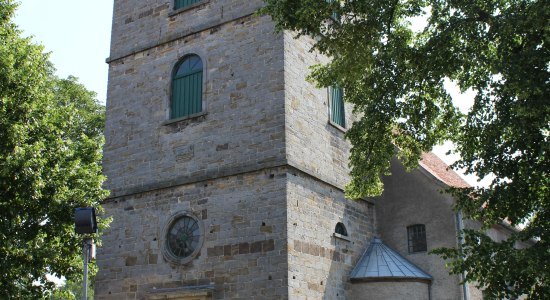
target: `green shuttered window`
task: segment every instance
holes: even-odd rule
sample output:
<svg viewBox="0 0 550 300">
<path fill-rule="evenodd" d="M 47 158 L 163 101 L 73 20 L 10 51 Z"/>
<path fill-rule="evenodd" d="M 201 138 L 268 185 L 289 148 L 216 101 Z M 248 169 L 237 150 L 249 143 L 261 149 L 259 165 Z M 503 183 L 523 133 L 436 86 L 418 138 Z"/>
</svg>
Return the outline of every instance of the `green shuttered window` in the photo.
<svg viewBox="0 0 550 300">
<path fill-rule="evenodd" d="M 175 0 L 174 6 L 174 10 L 175 10 L 189 6 L 190 6 L 194 4 L 203 1 L 201 0 Z"/>
<path fill-rule="evenodd" d="M 174 70 L 172 85 L 171 112 L 171 119 L 179 118 L 195 114 L 202 111 L 202 89 L 203 67 L 202 60 L 196 55 L 191 55 L 184 58 L 181 62 L 177 64 Z"/>
<path fill-rule="evenodd" d="M 346 127 L 345 120 L 345 113 L 343 95 L 343 89 L 338 87 L 329 87 L 330 107 L 330 121 L 344 128 Z"/>
</svg>

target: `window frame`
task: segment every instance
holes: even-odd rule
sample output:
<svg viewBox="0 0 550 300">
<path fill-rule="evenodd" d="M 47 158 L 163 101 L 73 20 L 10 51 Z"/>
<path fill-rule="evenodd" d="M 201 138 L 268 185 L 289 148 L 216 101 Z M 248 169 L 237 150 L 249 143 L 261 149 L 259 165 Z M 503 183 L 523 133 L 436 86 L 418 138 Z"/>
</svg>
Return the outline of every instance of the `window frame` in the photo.
<svg viewBox="0 0 550 300">
<path fill-rule="evenodd" d="M 343 236 L 348 236 L 347 228 L 346 227 L 342 222 L 338 222 L 335 226 L 334 232 Z M 339 229 L 343 232 L 338 232 L 339 230 Z"/>
<path fill-rule="evenodd" d="M 163 122 L 163 125 L 166 125 L 184 120 L 195 118 L 206 115 L 207 114 L 206 97 L 206 82 L 207 78 L 206 73 L 206 60 L 203 59 L 202 56 L 197 53 L 192 52 L 184 55 L 176 61 L 172 69 L 170 77 L 169 94 L 167 106 L 167 121 Z M 194 56 L 198 57 L 201 61 L 202 66 L 201 89 L 201 94 L 200 92 L 201 100 L 201 111 L 195 113 L 177 117 L 173 117 L 173 111 L 172 107 L 174 98 L 174 83 L 176 79 L 179 68 L 185 61 L 187 59 Z"/>
<path fill-rule="evenodd" d="M 407 237 L 408 253 L 410 254 L 427 252 L 428 247 L 427 246 L 427 239 L 426 228 L 425 224 L 415 224 L 407 226 Z"/>
<path fill-rule="evenodd" d="M 210 0 L 202 0 L 198 2 L 188 6 L 186 6 L 179 8 L 176 9 L 175 2 L 174 0 L 172 3 L 172 11 L 168 13 L 168 17 L 173 17 L 181 13 L 185 12 L 189 10 L 194 10 L 192 9 L 198 8 L 210 2 Z"/>
<path fill-rule="evenodd" d="M 349 242 L 351 241 L 347 228 L 343 222 L 339 222 L 335 225 L 333 235 L 336 238 Z M 338 231 L 338 228 L 342 228 L 344 230 L 343 233 L 336 232 Z"/>
<path fill-rule="evenodd" d="M 347 128 L 345 103 L 344 98 L 345 93 L 344 89 L 336 86 L 331 86 L 327 88 L 328 106 L 328 114 L 329 124 L 330 124 L 342 131 L 345 132 L 347 131 Z M 342 121 L 343 125 L 338 124 L 337 122 L 333 121 L 333 95 L 332 90 L 335 88 L 341 89 L 342 114 Z"/>
<path fill-rule="evenodd" d="M 170 263 L 180 265 L 184 265 L 189 263 L 199 256 L 200 253 L 204 244 L 205 236 L 205 231 L 204 227 L 203 220 L 191 211 L 185 210 L 178 212 L 169 217 L 167 221 L 165 222 L 161 237 L 162 253 L 163 257 Z M 191 254 L 185 257 L 179 257 L 173 254 L 169 248 L 168 241 L 168 235 L 169 231 L 176 222 L 180 219 L 186 217 L 194 219 L 199 227 L 199 231 L 200 237 L 197 246 Z"/>
<path fill-rule="evenodd" d="M 177 4 L 180 0 L 173 0 L 172 4 L 173 6 L 173 11 L 176 12 L 176 11 L 178 12 L 193 8 L 207 1 L 203 0 L 199 0 L 193 3 L 178 7 Z"/>
</svg>

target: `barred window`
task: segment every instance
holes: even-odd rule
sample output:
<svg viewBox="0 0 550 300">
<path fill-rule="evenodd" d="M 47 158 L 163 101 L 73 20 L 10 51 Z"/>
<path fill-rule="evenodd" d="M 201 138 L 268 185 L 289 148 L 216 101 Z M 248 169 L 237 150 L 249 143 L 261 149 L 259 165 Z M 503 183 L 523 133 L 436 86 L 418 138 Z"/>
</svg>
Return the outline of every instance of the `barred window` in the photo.
<svg viewBox="0 0 550 300">
<path fill-rule="evenodd" d="M 423 252 L 427 251 L 427 247 L 426 234 L 425 225 L 421 224 L 412 225 L 407 227 L 408 237 L 408 245 L 409 253 Z"/>
</svg>

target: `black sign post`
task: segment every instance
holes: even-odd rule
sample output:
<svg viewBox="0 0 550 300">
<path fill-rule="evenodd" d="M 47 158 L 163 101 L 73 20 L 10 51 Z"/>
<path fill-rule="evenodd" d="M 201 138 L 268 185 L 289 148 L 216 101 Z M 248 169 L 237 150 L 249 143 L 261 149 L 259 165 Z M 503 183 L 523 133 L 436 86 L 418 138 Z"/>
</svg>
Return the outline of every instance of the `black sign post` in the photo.
<svg viewBox="0 0 550 300">
<path fill-rule="evenodd" d="M 97 233 L 97 222 L 96 217 L 95 208 L 91 207 L 84 208 L 75 208 L 75 232 L 78 234 L 83 234 L 85 235 L 90 234 Z M 93 239 L 89 237 L 85 236 L 83 240 L 83 270 L 84 274 L 83 283 L 83 295 L 82 299 L 87 300 L 87 290 L 88 268 L 88 263 L 92 260 L 93 244 Z"/>
</svg>

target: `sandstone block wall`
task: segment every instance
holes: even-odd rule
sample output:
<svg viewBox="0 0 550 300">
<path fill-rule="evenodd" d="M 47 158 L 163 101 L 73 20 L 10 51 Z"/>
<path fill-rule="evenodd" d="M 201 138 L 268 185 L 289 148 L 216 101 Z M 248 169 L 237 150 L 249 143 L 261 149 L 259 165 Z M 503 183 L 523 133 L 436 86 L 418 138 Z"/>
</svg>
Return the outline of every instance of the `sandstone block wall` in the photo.
<svg viewBox="0 0 550 300">
<path fill-rule="evenodd" d="M 273 34 L 273 26 L 267 18 L 245 17 L 220 26 L 214 30 L 208 30 L 111 62 L 110 66 L 104 156 L 104 171 L 108 178 L 106 187 L 111 190 L 111 197 L 163 187 L 171 186 L 199 179 L 206 179 L 281 165 L 285 162 L 284 122 L 283 40 L 281 35 Z M 203 60 L 205 115 L 188 120 L 166 125 L 169 115 L 172 69 L 181 57 L 191 53 L 198 54 Z M 121 43 L 114 33 L 113 44 Z M 123 3 L 136 1 L 116 1 L 117 5 Z M 168 22 L 166 17 L 156 17 Z"/>
<path fill-rule="evenodd" d="M 221 24 L 232 21 L 243 16 L 253 14 L 264 2 L 260 0 L 203 0 L 192 8 L 187 10 L 173 11 L 173 0 L 152 0 L 146 1 L 136 0 L 114 1 L 114 7 L 111 50 L 110 59 L 115 59 L 126 56 L 130 53 L 140 51 L 174 39 L 174 38 L 189 35 L 202 31 L 207 28 L 217 27 Z"/>
<path fill-rule="evenodd" d="M 104 246 L 98 249 L 98 264 L 100 271 L 96 279 L 96 299 L 149 299 L 154 289 L 164 289 L 203 285 L 214 285 L 212 297 L 216 299 L 287 299 L 287 244 L 286 239 L 287 221 L 285 188 L 287 173 L 283 168 L 263 171 L 199 182 L 191 184 L 119 198 L 105 204 L 106 211 L 115 220 L 103 237 Z M 184 266 L 167 262 L 162 253 L 165 240 L 163 229 L 171 215 L 181 211 L 191 212 L 203 222 L 205 233 L 204 244 L 197 258 Z"/>
<path fill-rule="evenodd" d="M 349 288 L 349 274 L 357 261 L 366 249 L 375 231 L 374 208 L 372 204 L 363 200 L 356 201 L 344 198 L 343 189 L 350 179 L 348 163 L 350 144 L 344 137 L 345 131 L 329 123 L 329 100 L 327 88 L 316 88 L 315 84 L 306 80 L 311 71 L 310 66 L 330 61 L 325 57 L 310 50 L 314 42 L 310 37 L 295 38 L 295 34 L 287 31 L 284 36 L 285 120 L 285 134 L 286 156 L 289 165 L 301 170 L 288 177 L 287 204 L 288 215 L 289 275 L 289 298 L 294 299 L 350 299 Z M 332 236 L 338 221 L 346 225 L 349 235 L 349 241 Z M 345 103 L 346 124 L 351 125 L 354 119 L 351 104 Z"/>
<path fill-rule="evenodd" d="M 349 273 L 374 233 L 374 212 L 371 203 L 344 199 L 342 190 L 348 179 L 347 154 L 349 150 L 343 131 L 329 124 L 327 89 L 317 89 L 305 80 L 310 66 L 327 59 L 309 51 L 312 40 L 304 38 L 295 41 L 290 33 L 275 34 L 273 24 L 268 17 L 250 15 L 262 5 L 262 1 L 206 0 L 190 9 L 174 12 L 171 0 L 115 1 L 109 76 L 104 167 L 111 196 L 105 205 L 106 212 L 115 218 L 98 253 L 99 273 L 95 292 L 99 299 L 151 299 L 151 290 L 192 286 L 213 285 L 213 299 L 294 299 L 307 298 L 344 299 L 347 295 Z M 204 64 L 203 83 L 204 114 L 184 121 L 169 122 L 171 74 L 179 59 L 188 54 L 199 54 Z M 163 230 L 169 218 L 178 211 L 190 211 L 202 220 L 205 230 L 205 241 L 198 258 L 186 265 L 177 265 L 167 262 L 162 254 Z M 336 222 L 344 222 L 350 234 L 350 241 L 332 236 Z M 351 107 L 346 106 L 346 123 L 351 124 Z"/>
<path fill-rule="evenodd" d="M 299 168 L 342 189 L 350 180 L 348 163 L 350 144 L 344 137 L 344 131 L 329 123 L 329 100 L 327 88 L 316 88 L 314 84 L 306 80 L 311 71 L 310 67 L 317 64 L 329 62 L 327 58 L 315 52 L 309 52 L 314 42 L 310 37 L 301 37 L 295 40 L 295 34 L 287 31 L 284 35 L 285 93 L 285 109 L 286 117 L 285 121 L 286 149 L 286 156 L 289 164 Z M 346 103 L 345 107 L 346 125 L 351 126 L 353 121 L 352 108 L 350 104 Z"/>
<path fill-rule="evenodd" d="M 293 172 L 287 176 L 288 246 L 288 266 L 289 298 L 294 299 L 355 299 L 350 296 L 349 274 L 367 247 L 373 236 L 374 228 L 374 206 L 363 200 L 356 201 L 345 199 L 342 191 L 315 179 L 300 172 Z M 333 236 L 337 222 L 342 222 L 346 227 L 348 234 L 347 240 Z"/>
</svg>

